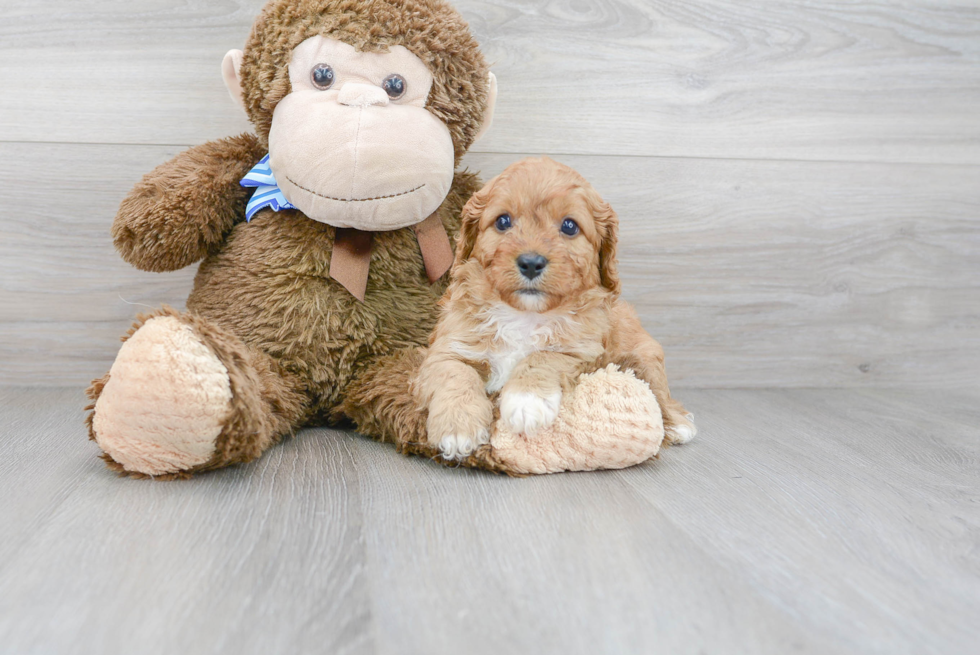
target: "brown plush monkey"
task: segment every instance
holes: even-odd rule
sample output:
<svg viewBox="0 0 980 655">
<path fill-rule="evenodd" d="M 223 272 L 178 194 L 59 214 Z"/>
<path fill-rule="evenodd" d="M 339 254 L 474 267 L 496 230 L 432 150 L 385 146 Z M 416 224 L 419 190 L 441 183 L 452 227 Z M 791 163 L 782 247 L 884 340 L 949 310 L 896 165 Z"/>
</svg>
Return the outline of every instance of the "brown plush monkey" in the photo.
<svg viewBox="0 0 980 655">
<path fill-rule="evenodd" d="M 138 475 L 173 477 L 251 460 L 298 427 L 350 416 L 364 433 L 398 443 L 401 450 L 435 455 L 406 427 L 425 420 L 405 388 L 435 321 L 435 303 L 444 291 L 462 206 L 480 186 L 473 174 L 455 171 L 464 153 L 491 121 L 496 84 L 463 19 L 442 0 L 271 0 L 257 19 L 244 51 L 230 51 L 221 67 L 231 95 L 243 106 L 257 132 L 193 147 L 146 175 L 122 203 L 112 229 L 115 244 L 125 259 L 142 270 L 172 271 L 203 259 L 184 313 L 165 308 L 138 318 L 108 374 L 92 384 L 89 428 L 111 469 Z M 662 437 L 658 408 L 648 389 L 629 374 L 604 369 L 583 380 L 578 397 L 571 393 L 554 433 L 530 445 L 518 435 L 503 434 L 464 463 L 512 473 L 623 466 L 654 455 Z M 602 423 L 598 428 L 620 439 L 611 458 L 576 458 L 567 447 L 589 450 L 597 426 L 587 421 L 606 396 L 635 401 L 635 410 L 620 427 Z"/>
</svg>

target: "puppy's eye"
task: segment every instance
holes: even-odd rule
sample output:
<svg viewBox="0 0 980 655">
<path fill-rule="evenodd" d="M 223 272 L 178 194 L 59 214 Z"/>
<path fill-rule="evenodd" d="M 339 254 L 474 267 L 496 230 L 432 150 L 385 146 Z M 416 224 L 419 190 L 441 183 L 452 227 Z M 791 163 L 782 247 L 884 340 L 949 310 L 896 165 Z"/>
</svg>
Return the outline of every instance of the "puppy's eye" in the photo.
<svg viewBox="0 0 980 655">
<path fill-rule="evenodd" d="M 560 229 L 561 232 L 566 235 L 572 237 L 576 236 L 581 231 L 578 225 L 572 218 L 565 218 L 562 223 Z"/>
<path fill-rule="evenodd" d="M 407 88 L 407 82 L 401 75 L 393 74 L 385 78 L 382 83 L 382 87 L 391 99 L 397 99 L 404 95 Z"/>
<path fill-rule="evenodd" d="M 329 89 L 333 84 L 335 79 L 335 75 L 331 66 L 322 63 L 315 65 L 311 72 L 311 79 L 314 86 L 321 90 Z"/>
<path fill-rule="evenodd" d="M 498 216 L 495 222 L 495 226 L 498 231 L 503 232 L 511 228 L 512 226 L 512 217 L 508 214 L 503 214 Z"/>
</svg>

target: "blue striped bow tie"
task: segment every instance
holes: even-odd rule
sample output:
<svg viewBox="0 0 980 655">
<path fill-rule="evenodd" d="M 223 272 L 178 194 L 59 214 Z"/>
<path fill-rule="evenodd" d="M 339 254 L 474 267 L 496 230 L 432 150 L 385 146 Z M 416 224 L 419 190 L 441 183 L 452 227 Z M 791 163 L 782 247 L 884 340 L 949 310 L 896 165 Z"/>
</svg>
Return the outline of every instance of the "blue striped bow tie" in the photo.
<svg viewBox="0 0 980 655">
<path fill-rule="evenodd" d="M 252 168 L 240 182 L 241 186 L 248 188 L 252 187 L 256 189 L 246 207 L 246 222 L 250 221 L 254 214 L 266 207 L 271 207 L 275 212 L 284 209 L 297 209 L 283 195 L 269 165 L 269 155 L 267 154 Z"/>
</svg>

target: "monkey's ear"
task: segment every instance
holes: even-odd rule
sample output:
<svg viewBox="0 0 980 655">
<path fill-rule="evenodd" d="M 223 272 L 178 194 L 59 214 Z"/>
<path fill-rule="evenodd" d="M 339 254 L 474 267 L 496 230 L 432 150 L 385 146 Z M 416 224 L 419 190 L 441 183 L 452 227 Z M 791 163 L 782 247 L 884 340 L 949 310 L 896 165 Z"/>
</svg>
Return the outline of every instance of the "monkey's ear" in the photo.
<svg viewBox="0 0 980 655">
<path fill-rule="evenodd" d="M 222 76 L 229 93 L 235 103 L 244 110 L 245 109 L 239 73 L 243 58 L 243 54 L 242 50 L 234 49 L 227 52 L 222 61 Z"/>
<path fill-rule="evenodd" d="M 495 75 L 491 71 L 489 74 L 489 87 L 486 107 L 480 129 L 474 139 L 474 142 L 479 140 L 489 129 L 492 123 L 497 95 L 497 84 Z"/>
</svg>

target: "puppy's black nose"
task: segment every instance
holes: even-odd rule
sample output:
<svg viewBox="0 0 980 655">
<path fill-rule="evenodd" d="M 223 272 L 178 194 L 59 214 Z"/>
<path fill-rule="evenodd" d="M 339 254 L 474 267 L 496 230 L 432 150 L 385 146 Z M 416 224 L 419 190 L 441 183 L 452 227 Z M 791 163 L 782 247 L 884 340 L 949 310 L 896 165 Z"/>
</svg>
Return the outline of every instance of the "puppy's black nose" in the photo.
<svg viewBox="0 0 980 655">
<path fill-rule="evenodd" d="M 537 253 L 526 253 L 519 256 L 516 261 L 521 274 L 528 279 L 531 280 L 539 276 L 548 264 L 548 260 L 543 256 Z"/>
</svg>

